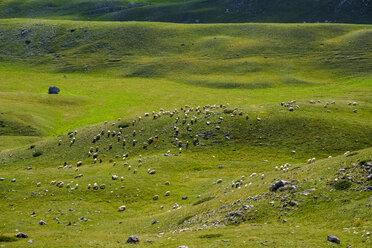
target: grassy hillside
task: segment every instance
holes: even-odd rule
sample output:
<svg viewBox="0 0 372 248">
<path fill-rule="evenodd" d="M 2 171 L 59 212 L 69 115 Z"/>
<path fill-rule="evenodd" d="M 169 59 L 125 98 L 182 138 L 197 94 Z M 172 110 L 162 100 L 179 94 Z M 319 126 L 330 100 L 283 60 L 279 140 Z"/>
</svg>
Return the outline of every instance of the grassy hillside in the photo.
<svg viewBox="0 0 372 248">
<path fill-rule="evenodd" d="M 172 108 L 178 105 L 192 104 L 201 105 L 219 101 L 236 105 L 248 106 L 254 104 L 254 108 L 260 110 L 260 104 L 277 104 L 287 99 L 299 99 L 306 101 L 313 99 L 336 99 L 363 102 L 363 111 L 355 115 L 350 111 L 346 117 L 367 120 L 370 116 L 371 51 L 370 37 L 372 32 L 369 26 L 339 25 L 287 25 L 259 24 L 191 25 L 148 23 L 125 23 L 15 20 L 3 20 L 0 24 L 0 57 L 2 62 L 0 66 L 1 122 L 0 131 L 2 136 L 40 137 L 61 134 L 73 128 L 116 118 L 139 115 L 146 109 Z M 62 90 L 60 95 L 46 95 L 49 85 L 57 85 Z M 341 115 L 336 112 L 331 115 Z"/>
<path fill-rule="evenodd" d="M 70 0 L 66 1 L 58 0 L 3 0 L 0 4 L 0 18 L 38 18 L 84 20 L 129 21 L 153 21 L 187 23 L 193 23 L 197 22 L 206 23 L 275 22 L 283 23 L 321 22 L 356 23 L 371 23 L 372 4 L 368 1 L 356 0 L 345 1 L 341 0 L 324 0 L 320 1 L 306 0 L 263 0 L 259 1 L 255 0 L 152 0 L 145 1 L 111 0 Z"/>
<path fill-rule="evenodd" d="M 14 235 L 14 229 L 30 234 L 29 239 L 6 243 L 8 247 L 25 246 L 30 238 L 39 247 L 123 246 L 130 235 L 137 234 L 140 238 L 140 247 L 158 247 L 187 245 L 191 247 L 258 247 L 264 244 L 275 247 L 323 247 L 327 245 L 326 237 L 330 234 L 339 236 L 344 244 L 359 247 L 370 246 L 370 240 L 367 233 L 372 227 L 369 217 L 371 213 L 371 196 L 365 189 L 371 185 L 367 180 L 367 163 L 372 160 L 372 149 L 361 150 L 333 158 L 326 158 L 331 154 L 344 153 L 345 149 L 357 149 L 371 145 L 371 123 L 357 124 L 353 121 L 325 120 L 316 116 L 323 111 L 323 107 L 306 103 L 299 103 L 302 109 L 291 112 L 279 105 L 264 107 L 268 114 L 258 113 L 250 108 L 239 108 L 234 112 L 234 106 L 201 109 L 200 113 L 194 108 L 180 109 L 172 116 L 163 111 L 146 117 L 142 114 L 132 126 L 132 119 L 114 121 L 80 129 L 70 135 L 65 135 L 37 143 L 32 146 L 1 153 L 1 195 L 2 220 L 1 233 L 7 237 Z M 270 192 L 269 187 L 278 179 L 292 181 L 296 189 Z M 352 184 L 345 189 L 338 188 L 335 178 L 343 181 L 346 176 Z M 88 189 L 88 184 L 105 184 L 105 189 Z M 285 163 L 291 163 L 287 172 L 274 170 Z M 60 189 L 50 183 L 55 180 L 65 182 Z M 316 162 L 305 164 L 306 159 L 314 157 L 319 158 Z M 123 213 L 117 210 L 120 205 L 127 205 Z M 46 221 L 46 226 L 38 225 L 39 220 Z M 341 169 L 346 169 L 342 175 L 335 174 Z M 92 143 L 97 134 L 101 135 L 100 139 Z M 97 163 L 92 157 L 97 150 Z M 119 180 L 112 180 L 112 175 L 118 175 Z M 82 166 L 76 167 L 77 161 L 82 161 Z M 309 189 L 314 189 L 308 194 L 303 194 Z M 123 161 L 123 154 L 129 154 Z M 193 137 L 198 137 L 195 145 Z M 121 131 L 120 142 L 117 136 Z M 313 118 L 306 112 L 311 111 Z M 138 142 L 133 146 L 134 138 Z M 156 174 L 149 174 L 152 169 Z M 154 200 L 156 194 L 160 199 Z"/>
<path fill-rule="evenodd" d="M 139 235 L 139 247 L 263 247 L 347 247 L 370 247 L 371 220 L 372 118 L 372 30 L 370 25 L 319 24 L 203 24 L 195 25 L 160 23 L 81 22 L 66 20 L 5 19 L 0 21 L 0 176 L 0 244 L 9 247 L 129 247 L 125 240 L 131 235 Z M 280 179 L 291 183 L 274 192 L 268 189 Z M 57 95 L 47 95 L 49 85 L 57 85 L 62 91 Z M 341 238 L 340 246 L 327 241 L 327 234 Z M 27 239 L 11 239 L 19 232 L 27 233 Z M 121 205 L 126 205 L 126 211 L 117 211 Z M 92 189 L 94 183 L 105 188 Z M 40 225 L 42 219 L 47 225 Z"/>
</svg>

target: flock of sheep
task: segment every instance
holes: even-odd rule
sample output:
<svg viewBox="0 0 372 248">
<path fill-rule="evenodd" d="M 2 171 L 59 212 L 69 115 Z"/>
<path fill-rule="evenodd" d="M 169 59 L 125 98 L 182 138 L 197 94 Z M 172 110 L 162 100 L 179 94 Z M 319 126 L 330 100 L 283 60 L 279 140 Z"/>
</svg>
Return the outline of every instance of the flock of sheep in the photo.
<svg viewBox="0 0 372 248">
<path fill-rule="evenodd" d="M 157 112 L 147 113 L 132 120 L 130 125 L 134 128 L 146 119 L 155 121 L 166 116 L 170 117 L 173 122 L 170 135 L 173 138 L 171 142 L 173 146 L 177 148 L 179 153 L 184 149 L 188 149 L 191 143 L 196 147 L 199 143 L 200 134 L 192 135 L 192 131 L 195 124 L 204 122 L 208 129 L 214 128 L 217 131 L 221 130 L 225 117 L 245 116 L 245 120 L 250 120 L 249 116 L 239 109 L 239 107 L 235 107 L 229 110 L 229 104 L 225 105 L 221 104 L 219 105 L 209 105 L 194 107 L 187 106 L 168 111 L 161 109 Z M 118 159 L 122 158 L 122 165 L 125 166 L 135 174 L 142 166 L 142 156 L 139 155 L 137 168 L 132 170 L 132 167 L 126 161 L 129 155 L 128 151 L 130 147 L 136 147 L 138 142 L 137 137 L 141 131 L 132 130 L 125 133 L 125 126 L 112 122 L 105 121 L 102 129 L 91 138 L 91 142 L 95 146 L 90 146 L 87 152 L 87 159 L 91 159 L 92 163 L 103 162 L 101 155 L 103 152 L 112 150 L 114 146 L 121 146 L 125 152 L 121 156 L 115 155 L 116 162 L 113 157 L 109 161 L 115 167 Z M 70 182 L 66 184 L 62 181 L 54 180 L 49 183 L 60 188 L 66 187 L 72 190 L 77 190 L 80 185 L 76 183 L 73 187 Z M 153 135 L 149 137 L 145 137 L 142 146 L 145 149 L 152 145 L 159 139 L 159 135 Z M 300 106 L 296 104 L 296 100 L 292 100 L 288 102 L 282 102 L 281 106 L 288 108 L 291 112 L 295 110 L 299 110 Z M 87 185 L 87 189 L 98 190 L 103 190 L 107 187 L 104 183 L 98 184 L 96 181 Z M 77 139 L 78 130 L 68 133 L 69 146 L 74 145 Z M 291 166 L 288 163 L 274 169 L 287 172 Z M 112 175 L 111 180 L 115 180 L 125 181 L 123 176 Z M 77 161 L 75 171 L 76 171 L 87 162 Z M 157 174 L 155 169 L 148 168 L 147 173 L 151 175 Z M 102 140 L 110 143 L 104 148 L 99 148 Z M 58 167 L 60 169 L 74 167 L 66 163 Z M 321 103 L 321 101 L 310 100 L 309 103 L 314 104 Z M 118 211 L 123 212 L 127 206 L 120 206 Z M 315 158 L 311 158 L 306 162 L 311 163 L 315 163 Z M 154 195 L 152 200 L 158 200 L 160 195 Z M 79 173 L 74 179 L 80 178 L 84 175 Z M 357 106 L 357 102 L 350 102 L 349 105 Z M 208 117 L 217 116 L 216 120 L 213 121 Z M 64 141 L 58 140 L 58 146 L 62 145 Z M 167 191 L 164 195 L 169 196 L 171 191 Z M 327 102 L 324 105 L 325 109 L 330 104 Z M 221 183 L 223 179 L 218 179 L 216 183 Z M 41 183 L 37 183 L 37 187 L 41 187 Z M 118 122 L 119 123 L 123 120 L 119 117 Z M 165 155 L 171 155 L 169 150 Z M 261 118 L 257 117 L 257 121 L 260 122 Z M 335 100 L 330 103 L 335 105 Z M 169 185 L 168 181 L 164 184 Z M 191 141 L 182 139 L 191 139 Z"/>
</svg>

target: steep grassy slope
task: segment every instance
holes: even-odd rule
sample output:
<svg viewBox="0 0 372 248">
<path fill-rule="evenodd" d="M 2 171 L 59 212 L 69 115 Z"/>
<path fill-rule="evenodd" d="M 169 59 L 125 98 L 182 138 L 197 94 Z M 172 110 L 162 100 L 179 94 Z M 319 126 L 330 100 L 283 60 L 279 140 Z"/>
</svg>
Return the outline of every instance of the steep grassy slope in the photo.
<svg viewBox="0 0 372 248">
<path fill-rule="evenodd" d="M 341 242 L 355 247 L 367 247 L 371 244 L 367 233 L 372 227 L 370 193 L 364 190 L 371 184 L 367 180 L 366 163 L 372 160 L 372 150 L 368 149 L 333 158 L 324 159 L 310 164 L 303 164 L 310 157 L 325 158 L 332 154 L 344 153 L 345 149 L 357 149 L 371 145 L 371 123 L 320 118 L 324 109 L 320 104 L 312 105 L 306 102 L 298 103 L 302 108 L 293 112 L 278 105 L 264 107 L 268 114 L 254 112 L 251 108 L 238 108 L 235 116 L 231 116 L 234 105 L 224 110 L 219 107 L 202 109 L 201 114 L 194 110 L 189 112 L 187 118 L 181 109 L 171 117 L 166 113 L 155 119 L 141 115 L 132 127 L 132 119 L 113 121 L 77 130 L 77 134 L 67 135 L 37 143 L 31 148 L 23 148 L 1 153 L 0 172 L 5 181 L 0 181 L 1 208 L 5 210 L 0 215 L 4 221 L 0 231 L 7 236 L 14 236 L 14 229 L 27 233 L 38 247 L 123 246 L 127 237 L 133 234 L 140 235 L 140 247 L 147 247 L 151 244 L 144 240 L 151 240 L 152 247 L 177 247 L 182 244 L 191 247 L 239 247 L 267 245 L 275 247 L 323 247 L 327 245 L 326 236 L 331 233 L 341 238 Z M 269 191 L 268 187 L 278 179 L 292 181 L 297 189 L 274 192 Z M 344 190 L 335 190 L 335 178 L 340 179 L 344 176 L 350 178 L 351 188 Z M 86 187 L 94 182 L 105 185 L 105 189 L 93 190 Z M 28 245 L 26 240 L 7 244 L 8 248 Z M 94 154 L 98 146 L 97 163 L 88 153 L 92 145 Z M 60 188 L 50 184 L 51 180 L 64 181 L 64 186 Z M 290 162 L 287 173 L 274 168 Z M 92 143 L 92 138 L 103 130 L 99 141 Z M 126 204 L 126 211 L 118 213 L 117 208 Z M 306 190 L 313 189 L 307 196 L 300 193 Z M 48 225 L 42 226 L 37 223 L 43 219 Z M 341 169 L 345 169 L 344 175 L 335 174 Z M 118 175 L 120 180 L 112 180 L 111 175 Z M 198 138 L 196 145 L 192 144 L 196 133 Z M 83 162 L 79 168 L 75 164 L 79 159 Z M 159 195 L 159 200 L 153 200 L 153 195 Z M 121 125 L 120 143 L 117 138 Z M 290 201 L 295 201 L 297 205 L 290 206 Z M 128 154 L 128 158 L 122 159 L 123 154 Z M 148 174 L 152 170 L 156 170 L 156 174 Z M 135 147 L 132 139 L 138 140 Z M 165 196 L 166 191 L 170 191 L 170 196 Z M 187 123 L 192 130 L 187 131 Z M 341 109 L 342 103 L 336 102 Z"/>
<path fill-rule="evenodd" d="M 188 104 L 206 104 L 219 101 L 244 106 L 254 104 L 257 110 L 260 104 L 273 103 L 277 104 L 288 99 L 300 99 L 304 101 L 319 99 L 363 102 L 359 113 L 354 116 L 350 108 L 347 118 L 366 120 L 370 117 L 371 49 L 371 27 L 364 25 L 297 25 L 249 24 L 223 25 L 190 25 L 170 24 L 51 21 L 3 20 L 0 24 L 0 57 L 2 62 L 0 66 L 0 102 L 0 132 L 2 136 L 40 137 L 61 134 L 72 128 L 92 124 L 119 116 L 126 117 L 141 114 L 147 106 L 152 105 L 154 109 L 167 108 Z M 46 94 L 48 87 L 54 84 L 61 88 L 61 95 L 51 96 Z M 5 142 L 11 147 L 20 142 Z"/>
<path fill-rule="evenodd" d="M 188 23 L 200 22 L 205 23 L 277 22 L 283 23 L 292 22 L 327 22 L 350 23 L 371 23 L 372 4 L 367 0 L 324 0 L 320 1 L 306 0 L 263 0 L 259 1 L 255 0 L 152 0 L 145 1 L 139 0 L 134 2 L 125 0 L 106 1 L 92 0 L 70 0 L 66 1 L 58 0 L 3 0 L 0 4 L 0 18 L 40 18 L 86 20 L 127 21 L 154 21 Z"/>
</svg>

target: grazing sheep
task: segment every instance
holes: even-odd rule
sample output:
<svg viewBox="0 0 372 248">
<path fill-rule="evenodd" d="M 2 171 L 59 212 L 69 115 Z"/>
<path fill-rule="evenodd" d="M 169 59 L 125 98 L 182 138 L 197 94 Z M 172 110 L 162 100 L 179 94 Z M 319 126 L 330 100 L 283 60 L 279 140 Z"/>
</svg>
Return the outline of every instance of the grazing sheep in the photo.
<svg viewBox="0 0 372 248">
<path fill-rule="evenodd" d="M 159 198 L 159 196 L 158 195 L 154 195 L 153 198 L 153 200 L 158 200 Z"/>
<path fill-rule="evenodd" d="M 79 167 L 84 163 L 82 161 L 78 161 L 77 163 L 77 167 Z"/>
<path fill-rule="evenodd" d="M 50 185 L 55 185 L 56 183 L 56 181 L 54 180 L 50 182 Z"/>
<path fill-rule="evenodd" d="M 152 175 L 156 173 L 156 171 L 154 170 L 149 170 L 148 173 Z"/>
<path fill-rule="evenodd" d="M 217 185 L 218 184 L 222 183 L 223 180 L 222 179 L 218 179 L 217 181 Z"/>
<path fill-rule="evenodd" d="M 165 196 L 170 196 L 170 191 L 166 191 Z"/>
<path fill-rule="evenodd" d="M 112 175 L 112 180 L 118 180 L 118 176 L 116 175 Z"/>
<path fill-rule="evenodd" d="M 76 176 L 73 178 L 75 179 L 83 177 L 83 174 L 80 174 Z"/>
<path fill-rule="evenodd" d="M 37 187 L 41 187 L 41 182 L 38 182 L 37 185 Z"/>
<path fill-rule="evenodd" d="M 58 143 L 59 146 L 63 145 L 62 144 L 62 140 L 59 140 Z"/>
<path fill-rule="evenodd" d="M 170 185 L 170 183 L 171 182 L 167 181 L 166 180 L 165 185 L 169 186 L 167 185 Z"/>
<path fill-rule="evenodd" d="M 88 184 L 88 189 L 92 188 L 91 187 L 91 184 Z"/>
<path fill-rule="evenodd" d="M 126 206 L 124 204 L 122 207 L 121 205 L 118 209 L 119 212 L 122 212 L 126 210 Z"/>
<path fill-rule="evenodd" d="M 106 185 L 105 184 L 101 184 L 100 187 L 100 189 L 105 189 Z"/>
<path fill-rule="evenodd" d="M 93 190 L 98 190 L 98 185 L 99 184 L 95 183 L 93 185 Z"/>
</svg>

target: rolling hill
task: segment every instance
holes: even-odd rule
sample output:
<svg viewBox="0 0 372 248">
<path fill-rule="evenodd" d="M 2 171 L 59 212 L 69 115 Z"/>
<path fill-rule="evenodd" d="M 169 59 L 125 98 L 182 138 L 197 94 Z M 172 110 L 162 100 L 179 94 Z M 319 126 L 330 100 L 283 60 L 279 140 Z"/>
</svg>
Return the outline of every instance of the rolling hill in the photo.
<svg viewBox="0 0 372 248">
<path fill-rule="evenodd" d="M 366 23 L 372 23 L 372 5 L 369 0 L 324 0 L 320 1 L 306 0 L 263 0 L 259 1 L 255 0 L 178 0 L 174 1 L 164 0 L 133 1 L 121 0 L 107 0 L 103 1 L 95 0 L 71 0 L 67 1 L 57 0 L 3 0 L 0 4 L 0 18 L 33 18 L 56 19 L 85 20 L 126 21 L 146 21 L 192 23 L 231 23 L 254 22 L 298 23 L 309 22 Z"/>
<path fill-rule="evenodd" d="M 2 0 L 0 6 L 0 193 L 0 247 L 161 247 L 371 247 L 372 213 L 372 34 L 370 1 L 342 1 L 338 0 L 310 1 L 199 0 L 193 1 L 96 1 Z M 60 94 L 48 94 L 48 88 L 53 85 L 60 88 Z M 343 22 L 360 24 L 308 23 L 303 22 Z M 268 22 L 297 22 L 292 24 Z M 156 21 L 176 22 L 180 23 L 160 23 Z"/>
</svg>

